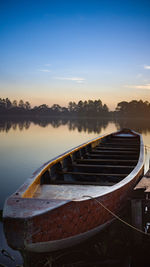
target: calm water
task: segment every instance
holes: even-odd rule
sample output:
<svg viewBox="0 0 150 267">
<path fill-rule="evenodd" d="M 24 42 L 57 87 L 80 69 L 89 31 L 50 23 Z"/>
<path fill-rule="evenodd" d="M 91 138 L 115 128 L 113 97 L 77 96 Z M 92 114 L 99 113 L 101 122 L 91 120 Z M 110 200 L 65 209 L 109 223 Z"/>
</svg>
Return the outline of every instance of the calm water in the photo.
<svg viewBox="0 0 150 267">
<path fill-rule="evenodd" d="M 0 193 L 0 209 L 2 210 L 6 198 L 11 194 L 41 165 L 48 160 L 64 152 L 69 149 L 78 145 L 99 135 L 101 135 L 115 131 L 123 127 L 131 128 L 141 133 L 142 133 L 145 145 L 150 145 L 150 125 L 148 121 L 130 120 L 111 121 L 105 120 L 101 121 L 87 120 L 76 120 L 72 121 L 62 120 L 49 120 L 19 121 L 7 121 L 1 120 L 0 123 Z M 0 263 L 6 264 L 6 266 L 14 266 L 22 263 L 22 259 L 19 253 L 18 253 L 7 247 L 2 228 L 2 221 L 0 225 L 1 236 L 0 241 L 0 249 L 7 249 L 11 255 L 14 255 L 16 262 L 13 262 L 10 258 L 5 256 L 1 252 L 0 257 Z M 148 160 L 146 163 L 146 169 L 148 166 Z"/>
</svg>

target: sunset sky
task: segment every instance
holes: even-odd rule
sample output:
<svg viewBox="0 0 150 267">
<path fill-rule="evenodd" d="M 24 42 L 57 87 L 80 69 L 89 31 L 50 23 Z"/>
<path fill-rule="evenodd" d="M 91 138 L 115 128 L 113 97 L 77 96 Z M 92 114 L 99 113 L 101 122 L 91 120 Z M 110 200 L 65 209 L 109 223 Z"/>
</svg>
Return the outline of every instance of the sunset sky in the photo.
<svg viewBox="0 0 150 267">
<path fill-rule="evenodd" d="M 40 0 L 0 0 L 0 97 L 4 98 L 8 96 L 11 100 L 18 99 L 28 100 L 33 105 L 37 105 L 45 103 L 50 106 L 55 103 L 66 106 L 69 101 L 76 101 L 100 98 L 112 110 L 115 108 L 117 103 L 123 100 L 141 99 L 150 101 L 150 1 L 126 0 L 115 1 L 99 0 Z"/>
</svg>

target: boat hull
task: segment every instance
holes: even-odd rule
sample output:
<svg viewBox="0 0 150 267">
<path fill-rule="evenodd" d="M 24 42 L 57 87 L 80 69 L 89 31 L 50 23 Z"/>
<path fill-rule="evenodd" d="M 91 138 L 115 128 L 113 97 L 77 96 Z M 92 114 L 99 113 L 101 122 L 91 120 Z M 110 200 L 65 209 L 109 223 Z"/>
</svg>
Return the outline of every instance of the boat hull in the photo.
<svg viewBox="0 0 150 267">
<path fill-rule="evenodd" d="M 56 251 L 59 250 L 74 246 L 87 240 L 91 237 L 92 237 L 101 231 L 106 227 L 109 226 L 113 219 L 107 222 L 102 225 L 100 225 L 97 227 L 86 232 L 69 237 L 63 239 L 57 240 L 52 241 L 40 242 L 29 244 L 26 245 L 25 249 L 28 251 L 39 253 Z"/>
<path fill-rule="evenodd" d="M 36 252 L 45 252 L 58 250 L 75 245 L 87 239 L 100 231 L 109 224 L 115 217 L 113 214 L 119 215 L 126 205 L 128 198 L 136 184 L 142 176 L 144 171 L 144 148 L 142 138 L 139 134 L 133 132 L 129 135 L 137 135 L 139 139 L 139 157 L 136 165 L 132 171 L 123 179 L 112 186 L 106 186 L 106 190 L 100 190 L 100 185 L 90 185 L 91 190 L 91 194 L 89 194 L 89 188 L 85 186 L 82 187 L 80 198 L 74 199 L 60 198 L 54 199 L 39 199 L 32 197 L 37 189 L 44 168 L 49 168 L 53 162 L 57 162 L 65 158 L 66 153 L 61 157 L 47 163 L 43 167 L 38 170 L 39 174 L 35 172 L 31 180 L 29 180 L 13 195 L 6 201 L 4 209 L 4 229 L 8 244 L 15 249 L 23 249 Z M 67 158 L 70 153 L 84 148 L 81 146 L 70 152 L 67 152 Z M 72 190 L 80 190 L 80 186 L 73 185 L 74 189 Z M 100 139 L 96 139 L 94 142 L 98 143 Z M 86 144 L 82 145 L 85 147 Z"/>
<path fill-rule="evenodd" d="M 100 205 L 101 202 L 104 206 L 115 214 L 119 214 L 126 205 L 127 199 L 130 195 L 134 186 L 138 180 L 141 175 L 143 175 L 143 168 L 132 182 L 125 186 L 115 192 L 109 194 L 104 197 L 101 197 L 96 199 L 90 199 L 83 204 L 77 203 L 77 207 L 72 206 L 72 210 L 81 211 L 77 214 L 72 217 L 77 219 L 73 221 L 64 222 L 66 226 L 63 240 L 58 238 L 58 239 L 51 241 L 46 241 L 38 242 L 35 236 L 35 243 L 30 244 L 26 244 L 26 249 L 30 251 L 37 252 L 45 252 L 58 250 L 67 248 L 80 243 L 95 235 L 101 231 L 111 223 L 115 218 L 115 217 L 110 214 L 107 210 Z M 46 240 L 50 240 L 52 235 L 49 235 Z M 62 214 L 60 214 L 60 218 L 62 218 Z M 56 236 L 58 232 L 56 229 Z M 64 214 L 65 212 L 69 212 L 64 210 Z"/>
<path fill-rule="evenodd" d="M 127 200 L 131 193 L 133 188 L 139 179 L 143 174 L 143 166 L 135 177 L 130 182 L 119 188 L 103 196 L 96 198 L 97 199 L 90 198 L 84 201 L 71 201 L 57 208 L 35 216 L 28 218 L 24 219 L 7 219 L 5 223 L 5 231 L 8 243 L 11 246 L 15 249 L 25 249 L 30 251 L 39 252 L 45 252 L 63 249 L 67 247 L 75 245 L 85 240 L 94 235 L 100 231 L 111 222 L 115 218 L 100 204 L 101 202 L 104 206 L 115 214 L 119 214 L 126 204 Z M 14 235 L 11 235 L 13 231 Z M 96 202 L 99 201 L 100 203 Z"/>
</svg>

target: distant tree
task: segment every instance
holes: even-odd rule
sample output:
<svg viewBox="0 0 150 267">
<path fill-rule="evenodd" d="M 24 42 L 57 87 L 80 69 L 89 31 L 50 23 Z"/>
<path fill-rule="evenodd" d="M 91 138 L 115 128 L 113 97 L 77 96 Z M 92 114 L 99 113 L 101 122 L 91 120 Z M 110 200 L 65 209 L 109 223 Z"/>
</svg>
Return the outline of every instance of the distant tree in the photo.
<svg viewBox="0 0 150 267">
<path fill-rule="evenodd" d="M 64 107 L 62 107 L 61 110 L 62 115 L 68 115 L 69 111 L 68 113 L 68 108 Z"/>
<path fill-rule="evenodd" d="M 109 112 L 109 110 L 106 104 L 104 104 L 103 107 L 103 111 L 107 113 Z"/>
<path fill-rule="evenodd" d="M 62 112 L 62 107 L 61 106 L 57 104 L 53 104 L 51 108 L 54 113 L 58 113 L 57 114 Z"/>
<path fill-rule="evenodd" d="M 13 107 L 17 107 L 17 100 L 14 100 L 12 103 L 12 105 Z"/>
<path fill-rule="evenodd" d="M 77 111 L 77 104 L 74 102 L 70 101 L 68 105 L 68 109 L 70 113 L 73 113 Z"/>
<path fill-rule="evenodd" d="M 5 101 L 6 103 L 6 108 L 9 109 L 12 107 L 12 103 L 11 102 L 7 97 Z"/>
<path fill-rule="evenodd" d="M 29 102 L 27 100 L 24 105 L 26 110 L 30 110 L 31 108 L 31 106 Z"/>
<path fill-rule="evenodd" d="M 94 103 L 94 109 L 95 113 L 103 112 L 102 111 L 103 108 L 102 107 L 102 102 L 99 98 L 99 100 L 95 100 Z"/>
<path fill-rule="evenodd" d="M 93 101 L 92 100 L 88 100 L 87 106 L 87 110 L 90 114 L 90 112 L 93 113 L 94 105 Z"/>
<path fill-rule="evenodd" d="M 0 98 L 0 110 L 4 110 L 6 108 L 6 104 L 5 99 Z"/>
<path fill-rule="evenodd" d="M 44 104 L 41 105 L 37 108 L 40 110 L 48 110 L 49 106 L 48 108 L 48 105 Z"/>
<path fill-rule="evenodd" d="M 123 115 L 137 116 L 141 116 L 146 115 L 146 116 L 150 114 L 150 105 L 148 101 L 143 102 L 142 100 L 136 101 L 138 100 L 133 100 L 129 102 L 123 101 L 119 103 L 118 104 L 116 110 L 118 112 Z"/>
<path fill-rule="evenodd" d="M 119 103 L 118 102 L 116 109 L 116 111 L 118 111 L 122 113 L 123 113 L 127 112 L 128 106 L 128 102 L 124 101 L 123 101 Z"/>
<path fill-rule="evenodd" d="M 93 116 L 97 117 L 104 114 L 102 113 L 104 113 L 108 112 L 108 108 L 106 104 L 102 105 L 102 101 L 100 99 L 96 100 L 92 100 L 84 101 L 84 103 L 81 99 L 77 104 L 74 104 L 74 102 L 69 102 L 68 108 L 70 112 L 74 110 L 78 115 L 83 116 L 81 115 L 92 117 L 90 116 L 95 117 Z M 74 107 L 75 105 L 75 109 Z"/>
<path fill-rule="evenodd" d="M 58 110 L 61 109 L 61 106 L 57 104 L 53 104 L 51 108 L 54 110 Z"/>
<path fill-rule="evenodd" d="M 23 109 L 25 108 L 25 105 L 23 100 L 22 99 L 19 101 L 19 105 L 18 106 Z"/>
</svg>

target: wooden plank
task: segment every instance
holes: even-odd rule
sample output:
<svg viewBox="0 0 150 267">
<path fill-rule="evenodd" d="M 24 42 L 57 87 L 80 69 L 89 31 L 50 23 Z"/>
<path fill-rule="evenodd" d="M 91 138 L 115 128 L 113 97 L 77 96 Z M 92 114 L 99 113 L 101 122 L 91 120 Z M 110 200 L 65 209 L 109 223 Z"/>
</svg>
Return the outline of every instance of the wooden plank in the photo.
<svg viewBox="0 0 150 267">
<path fill-rule="evenodd" d="M 136 141 L 137 143 L 138 139 L 137 137 L 112 137 L 108 139 L 111 140 L 113 140 L 117 141 L 115 140 L 119 141 L 117 140 L 122 141 L 122 140 L 128 142 L 129 141 L 133 142 L 134 141 L 135 142 Z"/>
<path fill-rule="evenodd" d="M 131 166 L 121 165 L 103 165 L 89 164 L 79 164 L 73 163 L 72 166 L 75 167 L 86 167 L 90 168 L 88 167 L 92 168 L 90 167 L 95 168 L 106 168 L 104 169 L 109 168 L 128 168 L 132 169 L 136 166 L 133 166 L 129 165 Z"/>
<path fill-rule="evenodd" d="M 128 160 L 122 159 L 91 159 L 87 158 L 89 159 L 77 159 L 76 162 L 119 162 L 124 163 L 122 162 L 126 163 L 129 162 L 133 163 L 137 163 L 137 160 L 133 160 L 127 159 Z"/>
<path fill-rule="evenodd" d="M 138 147 L 135 149 L 136 148 L 132 149 L 134 148 L 120 147 L 111 147 L 107 146 L 109 147 L 105 146 L 100 146 L 96 147 L 96 150 L 113 150 L 117 151 L 115 150 L 129 151 L 138 151 L 139 149 L 139 147 Z"/>
<path fill-rule="evenodd" d="M 119 160 L 117 159 L 123 159 L 128 158 L 126 159 L 130 159 L 134 160 L 132 159 L 137 159 L 138 161 L 138 155 L 132 154 L 128 155 L 130 154 L 123 155 L 125 154 L 119 155 L 115 153 L 111 155 L 111 158 Z M 94 153 L 86 153 L 87 158 L 88 157 L 92 157 L 94 160 L 95 158 L 102 159 L 108 159 L 110 158 L 110 154 Z"/>
<path fill-rule="evenodd" d="M 115 144 L 130 145 L 137 145 L 141 143 L 138 141 L 133 140 L 135 141 L 131 140 L 133 141 L 128 141 L 121 139 L 123 140 L 110 140 L 102 143 L 112 144 L 111 143 Z"/>
<path fill-rule="evenodd" d="M 149 193 L 150 191 L 150 178 L 144 177 L 143 177 L 135 187 L 134 190 L 143 189 L 144 191 L 145 192 Z"/>
<path fill-rule="evenodd" d="M 137 152 L 131 151 L 123 151 L 119 150 L 121 151 L 111 150 L 101 150 L 93 149 L 92 152 L 97 153 L 101 153 L 99 154 L 106 153 L 113 153 L 117 154 L 115 153 L 124 154 L 137 154 Z"/>
<path fill-rule="evenodd" d="M 143 230 L 143 216 L 142 203 L 141 199 L 135 199 L 131 200 L 131 209 L 132 221 L 132 225 L 138 229 Z M 139 245 L 140 244 L 142 244 L 142 241 L 143 237 L 141 233 L 140 234 L 136 231 L 133 231 L 133 234 L 134 242 Z"/>
<path fill-rule="evenodd" d="M 109 173 L 111 174 L 105 173 L 91 173 L 87 172 L 89 173 L 81 172 L 72 172 L 62 171 L 64 172 L 59 172 L 60 174 L 64 174 L 77 175 L 92 176 L 111 176 L 115 177 L 113 176 L 120 177 L 125 177 L 129 174 L 118 174 L 114 173 L 116 174 L 113 174 Z"/>
<path fill-rule="evenodd" d="M 132 147 L 139 147 L 139 145 L 137 143 L 133 144 L 129 144 L 121 142 L 105 142 L 107 143 L 103 142 L 105 143 L 99 143 L 101 144 L 97 146 L 112 146 L 110 145 L 114 146 L 118 146 L 119 145 L 121 147 L 129 147 L 127 146 Z"/>
<path fill-rule="evenodd" d="M 83 185 L 92 185 L 107 186 L 111 186 L 117 184 L 115 183 L 114 183 L 106 181 L 107 182 L 103 181 L 105 182 L 101 181 L 96 182 L 88 181 L 57 181 L 57 180 L 53 183 L 56 184 L 68 184 Z"/>
</svg>

